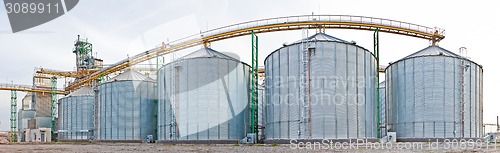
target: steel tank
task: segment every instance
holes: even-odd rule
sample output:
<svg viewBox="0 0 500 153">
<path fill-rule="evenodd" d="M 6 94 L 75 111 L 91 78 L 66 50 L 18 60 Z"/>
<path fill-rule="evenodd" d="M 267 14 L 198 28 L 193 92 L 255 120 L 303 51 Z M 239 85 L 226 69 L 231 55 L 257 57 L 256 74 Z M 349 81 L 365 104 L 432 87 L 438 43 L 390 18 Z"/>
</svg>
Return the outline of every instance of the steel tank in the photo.
<svg viewBox="0 0 500 153">
<path fill-rule="evenodd" d="M 398 138 L 480 138 L 482 133 L 483 87 L 483 71 L 482 66 L 470 60 L 438 46 L 430 46 L 390 64 L 386 69 L 386 86 L 388 122 L 389 131 L 396 132 Z"/>
<path fill-rule="evenodd" d="M 95 95 L 93 89 L 87 86 L 79 89 L 65 97 L 59 99 L 58 106 L 58 140 L 64 141 L 69 140 L 81 140 L 85 141 L 89 140 L 93 138 L 94 122 L 94 113 Z"/>
<path fill-rule="evenodd" d="M 202 48 L 177 60 L 162 67 L 159 71 L 159 76 L 158 135 L 159 141 L 197 140 L 208 141 L 227 141 L 236 142 L 244 137 L 249 130 L 250 66 L 236 59 L 229 56 L 208 48 Z"/>
<path fill-rule="evenodd" d="M 340 139 L 363 138 L 377 138 L 376 121 L 376 88 L 377 84 L 376 79 L 377 70 L 375 56 L 366 49 L 355 44 L 323 33 L 319 33 L 312 36 L 280 48 L 268 55 L 265 61 L 266 124 L 265 131 L 267 140 L 292 139 Z"/>
<path fill-rule="evenodd" d="M 152 79 L 134 70 L 128 70 L 98 86 L 97 97 L 96 116 L 97 116 L 95 125 L 96 129 L 96 139 L 100 141 L 141 141 L 146 139 L 151 134 L 156 140 L 156 98 L 155 81 Z"/>
</svg>

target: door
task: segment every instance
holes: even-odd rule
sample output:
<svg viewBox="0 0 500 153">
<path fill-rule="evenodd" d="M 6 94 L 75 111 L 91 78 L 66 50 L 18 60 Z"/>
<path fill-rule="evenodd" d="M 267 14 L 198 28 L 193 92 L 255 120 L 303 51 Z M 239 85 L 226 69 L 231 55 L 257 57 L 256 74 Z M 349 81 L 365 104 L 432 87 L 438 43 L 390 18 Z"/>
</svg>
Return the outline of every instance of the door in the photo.
<svg viewBox="0 0 500 153">
<path fill-rule="evenodd" d="M 41 135 L 41 142 L 45 142 L 45 134 L 43 132 Z"/>
</svg>

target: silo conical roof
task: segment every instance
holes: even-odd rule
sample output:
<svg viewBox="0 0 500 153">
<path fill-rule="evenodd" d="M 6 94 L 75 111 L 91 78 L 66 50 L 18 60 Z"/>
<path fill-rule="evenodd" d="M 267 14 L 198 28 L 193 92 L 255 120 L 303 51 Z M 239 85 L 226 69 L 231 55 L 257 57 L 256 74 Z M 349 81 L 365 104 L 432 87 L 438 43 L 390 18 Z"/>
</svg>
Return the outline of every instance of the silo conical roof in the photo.
<svg viewBox="0 0 500 153">
<path fill-rule="evenodd" d="M 87 86 L 83 87 L 69 94 L 67 97 L 82 96 L 92 96 L 94 95 L 94 91 L 91 87 Z"/>
<path fill-rule="evenodd" d="M 300 43 L 304 41 L 331 41 L 335 42 L 352 43 L 347 41 L 346 41 L 342 39 L 332 36 L 328 35 L 324 33 L 316 33 L 318 34 L 314 34 L 314 35 L 309 37 L 295 42 L 296 43 Z"/>
<path fill-rule="evenodd" d="M 214 50 L 210 48 L 202 48 L 200 49 L 182 57 L 179 59 L 186 59 L 202 57 L 213 58 L 220 58 L 234 60 L 240 61 L 236 59 L 227 55 Z"/>
<path fill-rule="evenodd" d="M 463 58 L 463 57 L 445 49 L 438 46 L 430 46 L 408 56 L 402 59 L 412 58 L 414 57 L 425 56 L 440 55 L 454 57 Z"/>
<path fill-rule="evenodd" d="M 154 83 L 154 80 L 134 70 L 127 70 L 119 75 L 112 78 L 107 82 L 122 81 L 153 81 Z"/>
</svg>

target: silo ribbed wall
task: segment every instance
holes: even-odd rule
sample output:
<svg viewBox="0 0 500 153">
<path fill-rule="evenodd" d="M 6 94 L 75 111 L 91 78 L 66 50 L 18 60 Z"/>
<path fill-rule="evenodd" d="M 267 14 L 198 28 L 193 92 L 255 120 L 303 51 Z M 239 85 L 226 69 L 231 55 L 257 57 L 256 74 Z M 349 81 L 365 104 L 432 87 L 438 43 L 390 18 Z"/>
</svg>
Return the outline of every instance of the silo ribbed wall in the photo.
<svg viewBox="0 0 500 153">
<path fill-rule="evenodd" d="M 156 139 L 156 119 L 155 115 L 156 105 L 155 83 L 152 81 L 146 80 L 120 80 L 104 83 L 98 86 L 98 99 L 96 113 L 97 117 L 96 124 L 96 139 L 103 141 L 141 141 L 147 138 L 148 135 L 153 135 Z"/>
<path fill-rule="evenodd" d="M 193 53 L 195 57 L 187 57 L 166 65 L 159 70 L 159 89 L 158 140 L 163 141 L 172 141 L 211 140 L 224 141 L 228 140 L 232 141 L 242 139 L 249 130 L 249 95 L 250 67 L 243 63 L 208 48 L 205 48 Z"/>
<path fill-rule="evenodd" d="M 59 113 L 58 140 L 88 140 L 93 137 L 94 121 L 94 111 L 95 95 L 88 95 L 90 96 L 85 96 L 65 97 L 59 100 Z"/>
<path fill-rule="evenodd" d="M 291 44 L 274 51 L 265 59 L 266 91 L 266 124 L 265 131 L 267 140 L 292 139 L 339 139 L 362 138 L 376 138 L 376 72 L 376 60 L 372 53 L 367 50 L 352 43 L 319 33 L 305 41 Z"/>
</svg>

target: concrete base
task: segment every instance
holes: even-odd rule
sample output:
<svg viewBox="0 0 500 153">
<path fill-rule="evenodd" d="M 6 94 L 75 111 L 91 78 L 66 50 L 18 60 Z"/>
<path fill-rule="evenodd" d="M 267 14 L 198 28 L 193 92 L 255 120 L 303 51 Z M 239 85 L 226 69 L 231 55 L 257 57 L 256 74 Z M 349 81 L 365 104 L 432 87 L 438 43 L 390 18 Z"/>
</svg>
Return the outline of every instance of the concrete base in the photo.
<svg viewBox="0 0 500 153">
<path fill-rule="evenodd" d="M 475 141 L 481 139 L 482 141 L 482 138 L 397 138 L 396 142 L 437 142 L 444 142 L 446 140 L 452 141 L 454 140 L 458 141 L 463 140 L 468 141 L 470 140 Z"/>
<path fill-rule="evenodd" d="M 144 141 L 142 140 L 96 140 L 93 142 L 105 142 L 120 143 L 141 143 Z"/>
<path fill-rule="evenodd" d="M 158 140 L 155 142 L 159 143 L 170 144 L 238 144 L 239 142 L 239 140 Z"/>
<path fill-rule="evenodd" d="M 354 139 L 293 139 L 292 143 L 304 143 L 308 142 L 312 143 L 317 142 L 321 143 L 324 141 L 322 140 L 327 140 L 329 142 L 347 142 L 347 143 L 351 142 L 355 143 L 358 141 L 356 140 L 364 141 L 364 143 L 369 142 L 379 142 L 379 139 L 373 138 L 364 139 L 362 138 L 357 139 L 353 138 Z M 266 144 L 290 144 L 292 139 L 276 139 L 272 140 L 263 140 L 263 143 Z"/>
<path fill-rule="evenodd" d="M 90 140 L 86 139 L 60 139 L 56 141 L 60 142 L 90 142 Z"/>
</svg>

